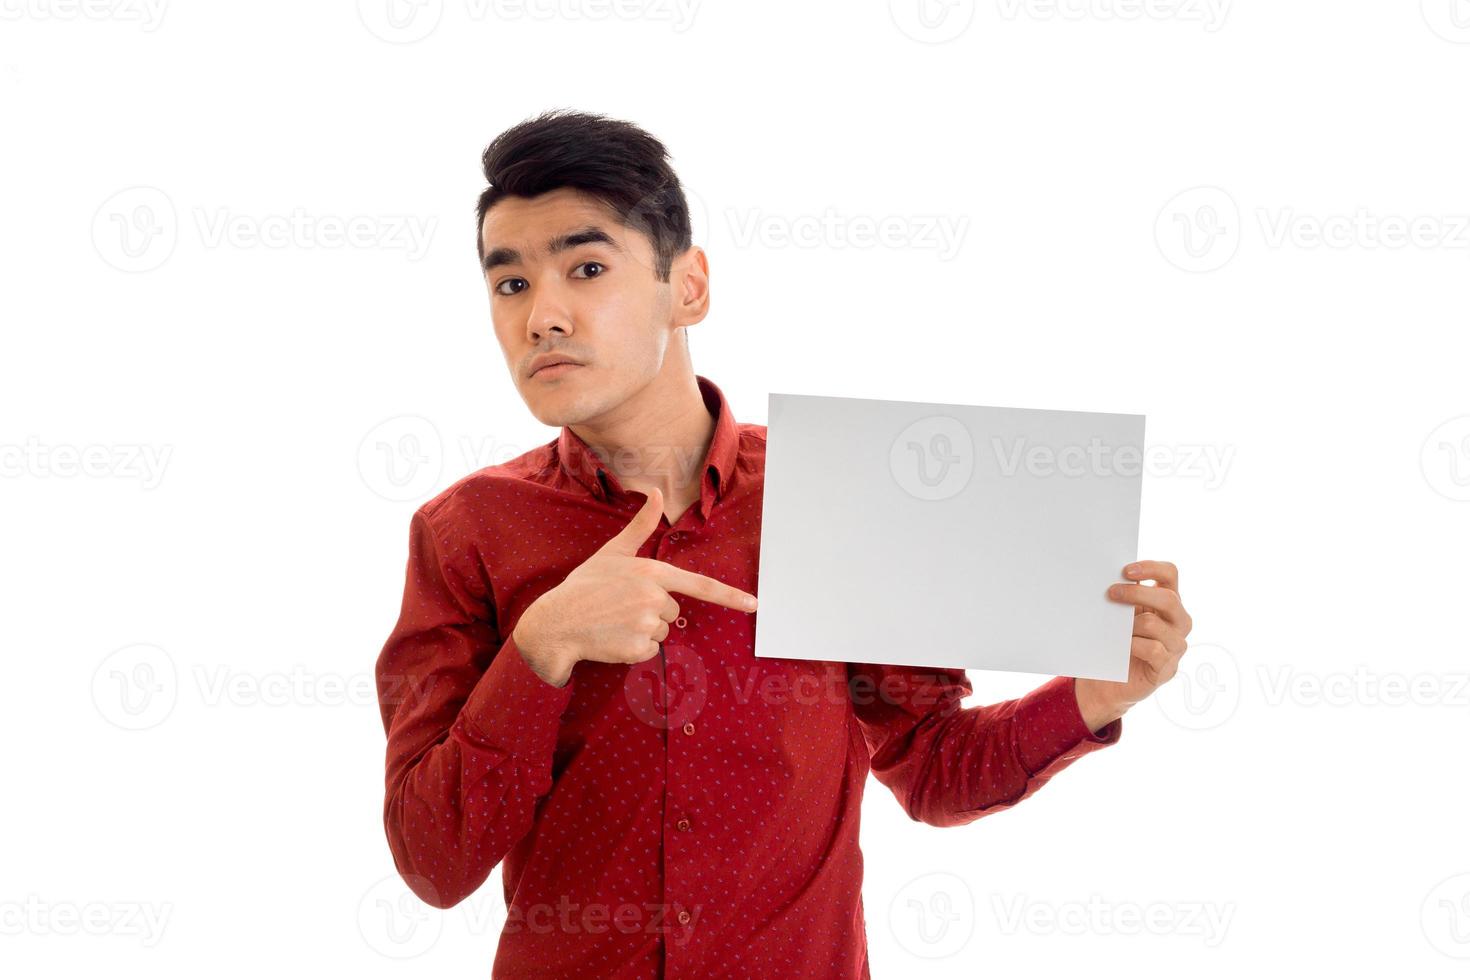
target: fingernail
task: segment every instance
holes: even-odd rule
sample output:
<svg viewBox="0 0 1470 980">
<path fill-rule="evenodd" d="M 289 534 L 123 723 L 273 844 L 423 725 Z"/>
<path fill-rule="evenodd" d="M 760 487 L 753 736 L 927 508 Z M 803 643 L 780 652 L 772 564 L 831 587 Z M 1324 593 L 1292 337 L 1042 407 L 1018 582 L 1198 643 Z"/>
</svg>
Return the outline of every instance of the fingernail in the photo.
<svg viewBox="0 0 1470 980">
<path fill-rule="evenodd" d="M 757 607 L 757 599 L 753 596 L 748 596 L 745 601 L 745 608 L 749 611 L 755 611 Z"/>
<path fill-rule="evenodd" d="M 1125 574 L 1132 576 L 1138 574 L 1139 570 L 1139 566 L 1135 564 L 1134 565 L 1130 565 L 1125 568 Z"/>
</svg>

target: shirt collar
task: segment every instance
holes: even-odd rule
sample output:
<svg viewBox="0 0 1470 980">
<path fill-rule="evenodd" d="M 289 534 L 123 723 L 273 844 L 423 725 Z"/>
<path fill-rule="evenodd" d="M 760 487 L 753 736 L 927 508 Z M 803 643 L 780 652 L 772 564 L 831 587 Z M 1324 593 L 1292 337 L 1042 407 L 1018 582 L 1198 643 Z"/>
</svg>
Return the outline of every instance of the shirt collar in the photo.
<svg viewBox="0 0 1470 980">
<path fill-rule="evenodd" d="M 700 499 L 706 514 L 711 503 L 722 496 L 729 485 L 736 462 L 739 432 L 728 403 L 720 388 L 707 378 L 695 375 L 706 410 L 715 418 L 714 431 L 700 471 L 701 488 Z M 563 426 L 557 441 L 559 463 L 564 472 L 583 486 L 599 499 L 607 500 L 624 491 L 611 467 L 594 453 L 584 440 L 568 426 Z"/>
</svg>

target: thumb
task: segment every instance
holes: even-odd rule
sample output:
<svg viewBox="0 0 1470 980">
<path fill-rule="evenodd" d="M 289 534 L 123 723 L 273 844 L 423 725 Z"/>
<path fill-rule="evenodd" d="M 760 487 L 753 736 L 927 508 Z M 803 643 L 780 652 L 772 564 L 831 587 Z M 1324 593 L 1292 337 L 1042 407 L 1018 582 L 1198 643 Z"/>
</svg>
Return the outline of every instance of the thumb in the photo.
<svg viewBox="0 0 1470 980">
<path fill-rule="evenodd" d="M 598 549 L 596 553 L 604 555 L 611 554 L 633 557 L 656 528 L 662 514 L 662 500 L 661 491 L 657 488 L 653 488 L 648 491 L 646 500 L 640 509 L 623 529 Z"/>
</svg>

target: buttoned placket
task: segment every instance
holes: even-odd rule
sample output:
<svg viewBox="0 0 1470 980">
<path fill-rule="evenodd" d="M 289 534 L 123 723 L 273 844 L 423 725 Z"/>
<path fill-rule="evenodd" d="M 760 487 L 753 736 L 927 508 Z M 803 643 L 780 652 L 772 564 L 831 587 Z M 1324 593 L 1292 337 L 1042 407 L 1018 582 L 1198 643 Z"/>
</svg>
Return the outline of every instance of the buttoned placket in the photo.
<svg viewBox="0 0 1470 980">
<path fill-rule="evenodd" d="M 677 643 L 696 657 L 700 655 L 684 639 L 694 622 L 687 598 L 680 602 L 680 615 L 671 623 L 669 633 L 660 646 L 659 668 L 660 716 L 664 722 L 665 766 L 662 843 L 664 872 L 661 940 L 664 953 L 664 976 L 671 979 L 685 975 L 680 966 L 680 949 L 691 940 L 691 922 L 697 926 L 695 896 L 691 896 L 692 862 L 697 859 L 700 829 L 688 812 L 695 780 L 699 728 L 694 719 L 674 719 L 678 704 L 672 701 L 664 644 Z M 663 514 L 648 557 L 683 567 L 677 559 L 691 536 L 708 523 L 707 514 L 718 495 L 714 477 L 707 469 L 702 480 L 700 498 L 686 509 L 672 526 Z M 598 477 L 608 499 L 613 499 L 621 488 L 615 478 L 599 468 Z"/>
<path fill-rule="evenodd" d="M 660 686 L 664 702 L 660 709 L 664 724 L 666 759 L 663 847 L 665 928 L 664 938 L 666 977 L 681 976 L 679 948 L 690 939 L 689 924 L 695 919 L 691 909 L 693 898 L 689 892 L 689 863 L 695 855 L 695 828 L 689 814 L 696 748 L 693 739 L 696 728 L 691 719 L 679 724 L 674 715 L 683 692 L 672 692 L 667 674 L 668 664 L 661 645 L 661 668 L 666 674 Z M 683 568 L 677 558 L 695 507 L 691 507 L 657 541 L 654 557 Z M 692 620 L 686 599 L 678 618 L 670 624 L 670 631 L 664 642 L 678 644 L 697 656 L 685 639 Z"/>
</svg>

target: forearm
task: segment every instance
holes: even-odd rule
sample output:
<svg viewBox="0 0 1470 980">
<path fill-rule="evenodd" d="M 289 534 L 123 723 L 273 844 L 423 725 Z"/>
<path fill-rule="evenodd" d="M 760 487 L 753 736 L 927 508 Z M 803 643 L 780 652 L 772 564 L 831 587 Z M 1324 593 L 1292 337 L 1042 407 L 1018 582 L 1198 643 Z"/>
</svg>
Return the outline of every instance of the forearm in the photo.
<svg viewBox="0 0 1470 980">
<path fill-rule="evenodd" d="M 1124 712 L 1115 706 L 1096 703 L 1082 691 L 1078 689 L 1076 678 L 1072 678 L 1074 695 L 1077 699 L 1078 708 L 1087 727 L 1094 734 L 1113 721 L 1121 718 Z"/>
<path fill-rule="evenodd" d="M 540 679 L 557 688 L 564 687 L 569 680 L 576 658 L 552 646 L 544 640 L 544 634 L 538 632 L 532 607 L 521 618 L 512 632 L 514 643 L 527 665 Z"/>
</svg>

